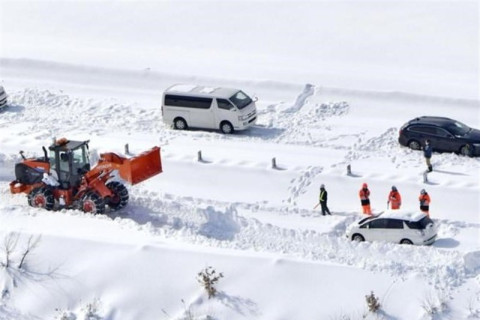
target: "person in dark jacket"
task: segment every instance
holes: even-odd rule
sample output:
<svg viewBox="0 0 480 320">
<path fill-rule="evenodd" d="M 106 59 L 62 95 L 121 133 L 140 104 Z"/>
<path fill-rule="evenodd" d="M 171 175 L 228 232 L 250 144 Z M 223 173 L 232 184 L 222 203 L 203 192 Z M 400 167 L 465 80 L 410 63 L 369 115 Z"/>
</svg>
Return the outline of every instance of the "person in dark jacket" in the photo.
<svg viewBox="0 0 480 320">
<path fill-rule="evenodd" d="M 331 215 L 331 214 L 327 205 L 327 200 L 328 194 L 325 188 L 325 184 L 321 184 L 320 188 L 319 201 L 322 211 L 322 215 L 324 215 L 325 217 L 326 214 Z"/>
<path fill-rule="evenodd" d="M 425 146 L 423 150 L 426 163 L 427 164 L 428 172 L 432 172 L 433 168 L 431 164 L 431 159 L 433 150 L 428 139 L 425 141 Z"/>
</svg>

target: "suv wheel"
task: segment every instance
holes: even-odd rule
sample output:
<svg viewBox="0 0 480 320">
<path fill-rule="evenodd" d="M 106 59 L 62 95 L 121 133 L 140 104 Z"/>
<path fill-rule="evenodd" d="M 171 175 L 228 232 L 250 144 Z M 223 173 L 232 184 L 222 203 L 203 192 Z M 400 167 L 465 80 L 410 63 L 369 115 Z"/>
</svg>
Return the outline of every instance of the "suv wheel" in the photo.
<svg viewBox="0 0 480 320">
<path fill-rule="evenodd" d="M 407 239 L 403 239 L 400 241 L 400 245 L 401 244 L 413 245 L 413 242 L 411 240 Z"/>
<path fill-rule="evenodd" d="M 413 140 L 408 143 L 408 147 L 412 149 L 413 150 L 420 150 L 421 148 L 421 146 L 419 142 L 415 140 Z"/>
<path fill-rule="evenodd" d="M 464 156 L 470 156 L 471 154 L 471 149 L 470 145 L 465 145 L 463 146 L 462 146 L 460 150 L 460 154 Z"/>
</svg>

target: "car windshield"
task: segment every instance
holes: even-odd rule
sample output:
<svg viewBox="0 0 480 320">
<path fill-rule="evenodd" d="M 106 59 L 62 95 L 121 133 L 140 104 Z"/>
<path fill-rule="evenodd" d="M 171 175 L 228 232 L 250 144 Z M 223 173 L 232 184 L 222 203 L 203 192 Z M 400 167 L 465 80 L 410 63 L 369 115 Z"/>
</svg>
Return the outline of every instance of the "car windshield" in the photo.
<svg viewBox="0 0 480 320">
<path fill-rule="evenodd" d="M 429 224 L 433 224 L 433 221 L 427 216 L 425 216 L 425 217 L 416 222 L 412 221 L 405 221 L 405 222 L 410 229 L 425 229 Z"/>
<path fill-rule="evenodd" d="M 230 96 L 230 100 L 238 109 L 242 109 L 249 105 L 252 101 L 252 99 L 243 92 L 242 91 L 238 91 L 238 92 L 231 97 Z"/>
<path fill-rule="evenodd" d="M 471 128 L 461 122 L 455 121 L 454 122 L 450 124 L 446 127 L 453 135 L 458 136 L 463 136 L 472 130 L 471 129 Z"/>
</svg>

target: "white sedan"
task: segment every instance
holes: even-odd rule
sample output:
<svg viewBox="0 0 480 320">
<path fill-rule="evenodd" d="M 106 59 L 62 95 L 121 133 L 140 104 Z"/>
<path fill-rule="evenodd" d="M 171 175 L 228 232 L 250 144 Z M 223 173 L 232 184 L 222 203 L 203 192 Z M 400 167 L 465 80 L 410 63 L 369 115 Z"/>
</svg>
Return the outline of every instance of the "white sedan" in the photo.
<svg viewBox="0 0 480 320">
<path fill-rule="evenodd" d="M 346 237 L 354 241 L 383 241 L 404 244 L 429 245 L 433 243 L 437 236 L 437 226 L 426 214 L 415 212 L 408 212 L 397 210 L 392 210 L 375 216 L 371 216 L 364 218 L 359 221 L 354 223 L 347 228 Z"/>
</svg>

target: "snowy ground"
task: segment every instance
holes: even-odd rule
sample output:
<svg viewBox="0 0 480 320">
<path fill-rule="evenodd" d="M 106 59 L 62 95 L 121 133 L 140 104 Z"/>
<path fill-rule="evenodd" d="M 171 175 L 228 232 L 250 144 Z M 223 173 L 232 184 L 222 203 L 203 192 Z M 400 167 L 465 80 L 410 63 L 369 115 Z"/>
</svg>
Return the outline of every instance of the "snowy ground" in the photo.
<svg viewBox="0 0 480 320">
<path fill-rule="evenodd" d="M 369 318 L 392 319 L 457 319 L 480 318 L 480 160 L 449 154 L 433 154 L 434 169 L 427 184 L 423 183 L 424 162 L 421 154 L 399 146 L 397 140 L 400 125 L 417 115 L 446 115 L 480 129 L 478 44 L 479 34 L 479 8 L 477 2 L 425 2 L 389 3 L 379 8 L 377 3 L 291 2 L 120 2 L 1 2 L 0 82 L 9 94 L 10 107 L 0 114 L 0 239 L 12 233 L 19 234 L 18 252 L 32 235 L 41 239 L 27 262 L 27 271 L 1 267 L 0 319 L 83 319 L 89 312 L 99 319 L 185 319 L 191 313 L 195 319 L 359 319 L 368 314 L 364 296 L 372 291 L 380 298 L 381 314 Z M 8 188 L 20 148 L 29 156 L 41 155 L 41 146 L 50 144 L 52 137 L 90 140 L 92 155 L 107 151 L 122 153 L 126 142 L 134 154 L 156 145 L 161 146 L 164 173 L 130 189 L 130 205 L 118 212 L 94 217 L 75 210 L 48 212 L 28 207 L 25 195 L 11 195 Z M 258 99 L 259 123 L 248 131 L 226 136 L 214 131 L 175 131 L 163 125 L 160 108 L 162 91 L 173 83 L 194 83 L 241 88 Z M 401 193 L 405 210 L 417 210 L 419 190 L 426 187 L 432 198 L 431 215 L 439 224 L 439 239 L 430 247 L 415 247 L 383 243 L 353 243 L 344 238 L 346 226 L 361 217 L 357 192 L 363 182 L 369 183 L 374 213 L 385 211 L 389 188 L 395 184 Z M 209 265 L 225 275 L 218 283 L 219 297 L 210 300 L 196 280 L 196 274 Z M 332 216 L 323 217 L 314 209 L 320 183 L 326 184 Z M 271 169 L 271 158 L 276 158 L 279 169 Z M 202 150 L 204 162 L 197 162 L 197 151 Z M 0 257 L 4 256 L 5 241 L 0 241 Z M 426 314 L 430 307 L 438 307 L 435 315 Z M 352 175 L 346 175 L 346 165 L 352 165 Z"/>
</svg>

